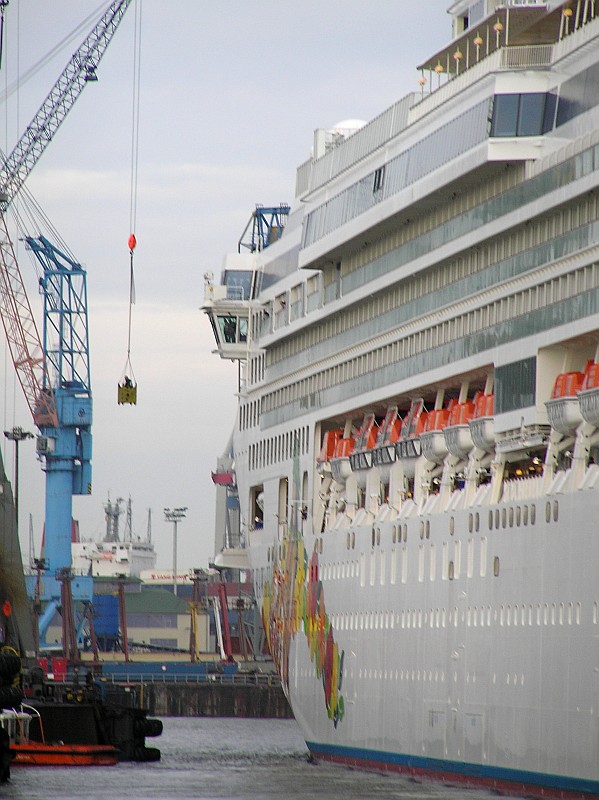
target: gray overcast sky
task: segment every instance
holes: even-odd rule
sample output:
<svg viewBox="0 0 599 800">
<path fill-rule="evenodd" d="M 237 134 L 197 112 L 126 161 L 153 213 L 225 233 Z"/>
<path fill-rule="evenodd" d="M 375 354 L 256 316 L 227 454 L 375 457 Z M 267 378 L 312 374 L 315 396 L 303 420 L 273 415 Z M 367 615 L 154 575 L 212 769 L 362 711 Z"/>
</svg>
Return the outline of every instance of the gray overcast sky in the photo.
<svg viewBox="0 0 599 800">
<path fill-rule="evenodd" d="M 418 86 L 415 66 L 451 39 L 447 0 L 372 0 L 368 3 L 356 0 L 221 0 L 217 2 L 143 0 L 138 185 L 135 268 L 137 302 L 133 309 L 131 356 L 138 387 L 138 406 L 119 407 L 115 391 L 125 363 L 127 346 L 131 137 L 135 8 L 133 2 L 97 70 L 100 81 L 87 86 L 26 183 L 88 274 L 92 384 L 94 397 L 93 496 L 74 499 L 74 512 L 85 538 L 100 538 L 104 531 L 103 504 L 108 497 L 132 497 L 134 532 L 145 537 L 148 509 L 152 508 L 152 530 L 160 568 L 172 567 L 172 525 L 163 521 L 163 507 L 188 506 L 188 516 L 178 527 L 178 568 L 206 566 L 213 553 L 214 493 L 210 474 L 225 446 L 235 419 L 236 366 L 211 354 L 214 344 L 207 318 L 198 310 L 203 300 L 203 274 L 210 269 L 219 276 L 224 254 L 234 250 L 256 203 L 292 202 L 296 167 L 310 156 L 314 128 L 330 127 L 347 118 L 370 119 Z M 0 78 L 0 92 L 4 92 L 1 147 L 9 153 L 83 37 L 83 33 L 6 98 L 7 90 L 95 10 L 109 5 L 96 0 L 11 0 L 6 12 L 5 46 Z M 38 551 L 43 521 L 44 478 L 32 441 L 20 445 L 21 542 L 28 557 L 28 519 L 31 512 Z M 3 430 L 16 425 L 35 431 L 8 356 L 3 357 Z M 19 251 L 19 259 L 41 329 L 41 311 L 34 272 L 27 253 Z M 8 477 L 13 475 L 14 446 L 1 439 Z"/>
</svg>

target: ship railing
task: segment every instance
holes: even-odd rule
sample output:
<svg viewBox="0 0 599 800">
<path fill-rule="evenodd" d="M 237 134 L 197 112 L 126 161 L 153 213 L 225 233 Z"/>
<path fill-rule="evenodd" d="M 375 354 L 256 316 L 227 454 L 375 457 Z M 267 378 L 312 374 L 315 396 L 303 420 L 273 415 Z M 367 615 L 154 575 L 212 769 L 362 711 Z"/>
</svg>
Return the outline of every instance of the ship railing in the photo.
<svg viewBox="0 0 599 800">
<path fill-rule="evenodd" d="M 502 502 L 513 502 L 537 498 L 541 497 L 545 494 L 542 476 L 534 476 L 530 477 L 525 477 L 506 480 L 503 485 Z"/>
<path fill-rule="evenodd" d="M 129 672 L 102 676 L 102 683 L 114 685 L 143 684 L 169 684 L 214 685 L 257 686 L 280 687 L 280 677 L 275 673 L 258 673 L 254 674 L 246 673 L 227 674 L 215 673 L 203 673 L 195 675 L 170 673 L 166 671 L 161 674 L 132 670 Z"/>
<path fill-rule="evenodd" d="M 487 75 L 502 70 L 525 69 L 537 69 L 550 66 L 555 59 L 554 44 L 527 46 L 508 46 L 495 51 L 473 64 L 469 64 L 461 74 L 453 76 L 442 84 L 440 78 L 438 87 L 431 86 L 430 93 L 424 92 L 421 99 L 410 109 L 410 124 L 414 123 L 439 106 L 464 91 Z M 581 45 L 579 39 L 576 46 Z"/>
</svg>

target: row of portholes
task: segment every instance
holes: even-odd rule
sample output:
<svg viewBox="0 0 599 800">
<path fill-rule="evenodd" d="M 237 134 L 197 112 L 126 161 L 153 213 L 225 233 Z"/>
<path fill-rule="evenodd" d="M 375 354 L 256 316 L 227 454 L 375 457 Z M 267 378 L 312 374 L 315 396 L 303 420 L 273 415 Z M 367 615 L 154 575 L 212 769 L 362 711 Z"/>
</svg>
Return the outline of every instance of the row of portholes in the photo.
<svg viewBox="0 0 599 800">
<path fill-rule="evenodd" d="M 530 525 L 534 526 L 536 522 L 536 506 L 532 504 L 528 505 L 489 510 L 488 519 L 489 530 L 510 527 L 528 526 L 530 518 Z M 391 535 L 392 543 L 407 542 L 408 525 L 405 523 L 392 527 Z M 480 517 L 479 512 L 469 513 L 468 520 L 468 533 L 480 532 Z M 549 500 L 546 504 L 546 522 L 550 522 L 552 517 L 557 523 L 559 512 L 558 500 L 554 500 L 553 507 Z M 420 540 L 430 539 L 430 520 L 421 520 L 419 526 Z M 381 537 L 380 528 L 372 529 L 372 548 L 380 545 Z M 355 549 L 355 532 L 347 533 L 347 549 Z M 449 520 L 449 532 L 452 537 L 455 533 L 455 519 L 452 515 Z"/>
<path fill-rule="evenodd" d="M 446 683 L 445 671 L 420 669 L 397 669 L 393 670 L 371 669 L 358 669 L 357 679 L 370 681 L 377 680 L 392 680 L 405 682 Z M 525 686 L 525 674 L 505 673 L 503 680 L 507 686 Z M 315 677 L 313 670 L 303 668 L 297 671 L 298 678 L 311 680 Z M 466 684 L 476 684 L 477 676 L 475 672 L 466 672 Z M 491 678 L 492 685 L 498 685 L 498 673 L 492 673 Z M 459 675 L 454 671 L 453 681 L 457 682 Z M 442 718 L 444 714 L 442 710 L 436 713 Z"/>
<path fill-rule="evenodd" d="M 285 562 L 287 551 L 287 542 L 285 541 L 278 545 L 274 545 L 267 548 L 267 561 L 270 563 L 275 561 L 275 555 L 277 555 L 280 563 Z M 314 543 L 314 552 L 321 554 L 323 553 L 323 538 L 317 538 Z"/>
<path fill-rule="evenodd" d="M 488 521 L 489 530 L 510 527 L 528 526 L 530 517 L 530 526 L 536 525 L 536 505 L 531 503 L 530 507 L 527 505 L 491 510 L 489 510 Z M 555 506 L 554 513 L 556 522 L 558 517 L 558 504 L 555 500 Z M 549 517 L 546 521 L 550 522 L 551 505 L 548 501 L 547 505 Z M 469 523 L 470 530 L 472 530 L 471 521 Z"/>
<path fill-rule="evenodd" d="M 334 629 L 339 631 L 370 630 L 392 630 L 396 627 L 408 630 L 412 629 L 457 627 L 461 625 L 468 627 L 492 627 L 496 625 L 503 627 L 537 627 L 561 625 L 581 625 L 581 603 L 568 603 L 544 603 L 501 606 L 495 609 L 490 606 L 472 607 L 460 610 L 456 608 L 451 609 L 439 608 L 427 610 L 419 609 L 404 609 L 400 612 L 360 612 L 331 615 L 331 623 Z"/>
</svg>

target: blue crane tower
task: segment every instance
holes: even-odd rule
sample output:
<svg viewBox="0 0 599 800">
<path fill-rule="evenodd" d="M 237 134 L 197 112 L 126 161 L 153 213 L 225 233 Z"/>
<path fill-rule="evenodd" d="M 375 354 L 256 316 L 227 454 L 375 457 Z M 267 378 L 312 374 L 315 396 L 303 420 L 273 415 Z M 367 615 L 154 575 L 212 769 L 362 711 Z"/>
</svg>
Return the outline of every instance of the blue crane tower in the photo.
<svg viewBox="0 0 599 800">
<path fill-rule="evenodd" d="M 0 165 L 0 312 L 14 366 L 39 434 L 36 449 L 46 475 L 45 520 L 45 556 L 40 568 L 43 580 L 29 580 L 28 593 L 46 605 L 39 621 L 39 636 L 43 642 L 49 624 L 57 609 L 62 609 L 64 654 L 71 657 L 76 650 L 72 599 L 91 602 L 94 582 L 90 576 L 71 576 L 72 496 L 91 493 L 92 419 L 92 395 L 90 379 L 86 273 L 82 266 L 41 235 L 23 237 L 41 267 L 40 289 L 43 295 L 43 338 L 39 335 L 7 226 L 6 211 L 87 83 L 97 80 L 96 68 L 132 0 L 113 0 L 68 63 L 11 153 Z"/>
</svg>

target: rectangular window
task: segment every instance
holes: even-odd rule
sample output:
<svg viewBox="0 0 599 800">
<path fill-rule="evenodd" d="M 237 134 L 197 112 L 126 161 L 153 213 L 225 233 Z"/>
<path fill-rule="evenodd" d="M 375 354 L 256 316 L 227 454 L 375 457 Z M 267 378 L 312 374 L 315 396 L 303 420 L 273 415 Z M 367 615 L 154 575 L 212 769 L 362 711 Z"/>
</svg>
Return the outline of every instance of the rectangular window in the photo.
<svg viewBox="0 0 599 800">
<path fill-rule="evenodd" d="M 374 174 L 373 185 L 373 193 L 376 193 L 382 190 L 384 182 L 385 167 L 383 166 L 375 170 Z"/>
<path fill-rule="evenodd" d="M 535 405 L 536 365 L 536 356 L 523 360 L 495 368 L 495 415 Z"/>
<path fill-rule="evenodd" d="M 515 136 L 517 131 L 519 100 L 520 96 L 517 94 L 508 94 L 506 95 L 496 95 L 494 99 L 491 132 L 491 137 L 498 137 Z"/>
</svg>

